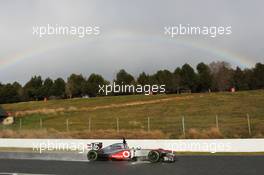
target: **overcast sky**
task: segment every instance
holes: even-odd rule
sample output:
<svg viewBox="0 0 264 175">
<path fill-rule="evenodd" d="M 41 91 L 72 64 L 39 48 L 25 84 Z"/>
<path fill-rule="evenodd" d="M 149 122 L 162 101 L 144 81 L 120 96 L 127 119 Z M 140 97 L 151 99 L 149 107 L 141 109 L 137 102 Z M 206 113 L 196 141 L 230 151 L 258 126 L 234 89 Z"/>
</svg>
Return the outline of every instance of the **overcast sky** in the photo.
<svg viewBox="0 0 264 175">
<path fill-rule="evenodd" d="M 244 0 L 215 0 L 184 0 L 180 1 L 174 0 L 89 0 L 84 1 L 76 0 L 69 1 L 51 0 L 0 0 L 0 83 L 17 81 L 24 83 L 33 75 L 40 75 L 45 78 L 49 77 L 54 78 L 61 77 L 65 78 L 72 73 L 81 73 L 86 76 L 93 72 L 101 74 L 110 81 L 116 72 L 123 68 L 136 76 L 142 71 L 152 73 L 159 69 L 168 69 L 172 71 L 178 66 L 182 66 L 186 62 L 193 66 L 202 61 L 206 63 L 219 60 L 228 62 L 235 66 L 244 68 L 253 66 L 257 62 L 264 62 L 264 37 L 263 33 L 264 29 L 263 19 L 264 15 L 264 1 Z M 80 26 L 100 26 L 100 36 L 87 36 L 83 38 L 68 36 L 48 36 L 40 38 L 32 34 L 33 26 L 39 26 L 48 24 L 55 25 Z M 213 38 L 206 36 L 191 36 L 170 38 L 164 34 L 164 26 L 176 26 L 180 24 L 195 26 L 232 26 L 232 34 Z"/>
</svg>

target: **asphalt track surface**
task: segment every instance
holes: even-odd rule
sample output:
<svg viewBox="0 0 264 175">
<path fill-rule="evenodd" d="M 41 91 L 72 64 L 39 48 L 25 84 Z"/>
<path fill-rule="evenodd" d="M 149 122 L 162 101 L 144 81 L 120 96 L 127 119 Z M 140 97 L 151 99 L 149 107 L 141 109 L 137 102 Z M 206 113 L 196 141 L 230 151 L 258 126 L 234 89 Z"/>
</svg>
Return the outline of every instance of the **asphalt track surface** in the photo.
<svg viewBox="0 0 264 175">
<path fill-rule="evenodd" d="M 122 175 L 120 174 L 133 175 L 141 174 L 148 175 L 167 175 L 165 174 L 174 175 L 174 174 L 181 175 L 264 175 L 264 156 L 180 156 L 175 163 L 155 163 L 155 164 L 144 162 L 127 162 L 121 161 L 99 162 L 86 162 L 66 161 L 24 160 L 4 159 L 0 159 L 0 174 L 7 173 L 51 174 L 76 175 L 90 174 L 97 175 Z"/>
</svg>

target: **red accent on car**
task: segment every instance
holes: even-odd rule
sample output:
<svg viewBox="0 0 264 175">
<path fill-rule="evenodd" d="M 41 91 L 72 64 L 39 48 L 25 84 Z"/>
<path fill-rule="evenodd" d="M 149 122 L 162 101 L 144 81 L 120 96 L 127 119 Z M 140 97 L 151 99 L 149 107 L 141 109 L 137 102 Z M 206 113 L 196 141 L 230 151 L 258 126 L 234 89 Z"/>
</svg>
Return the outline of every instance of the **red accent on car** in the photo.
<svg viewBox="0 0 264 175">
<path fill-rule="evenodd" d="M 125 151 L 121 151 L 111 155 L 110 158 L 120 160 L 128 159 L 130 156 L 130 151 L 128 150 L 123 150 Z"/>
</svg>

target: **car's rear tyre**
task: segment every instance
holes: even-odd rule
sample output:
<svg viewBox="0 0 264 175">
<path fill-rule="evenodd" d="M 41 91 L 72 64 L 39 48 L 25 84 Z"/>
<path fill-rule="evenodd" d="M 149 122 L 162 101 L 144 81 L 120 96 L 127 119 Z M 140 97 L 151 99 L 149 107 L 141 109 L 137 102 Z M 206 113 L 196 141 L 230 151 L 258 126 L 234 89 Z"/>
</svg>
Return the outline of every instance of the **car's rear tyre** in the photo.
<svg viewBox="0 0 264 175">
<path fill-rule="evenodd" d="M 160 161 L 160 157 L 161 157 L 159 152 L 155 150 L 151 150 L 148 155 L 148 159 L 150 162 L 155 163 Z"/>
<path fill-rule="evenodd" d="M 87 159 L 90 161 L 96 161 L 98 158 L 98 153 L 94 150 L 90 150 L 87 154 Z"/>
</svg>

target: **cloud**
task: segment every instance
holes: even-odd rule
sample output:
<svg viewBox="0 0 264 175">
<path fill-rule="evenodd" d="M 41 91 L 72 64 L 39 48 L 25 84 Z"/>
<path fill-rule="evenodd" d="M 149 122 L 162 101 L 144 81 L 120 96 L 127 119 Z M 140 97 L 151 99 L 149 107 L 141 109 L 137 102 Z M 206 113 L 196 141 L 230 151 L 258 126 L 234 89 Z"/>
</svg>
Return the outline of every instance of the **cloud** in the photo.
<svg viewBox="0 0 264 175">
<path fill-rule="evenodd" d="M 261 7 L 264 5 L 263 1 L 247 1 L 239 2 L 226 0 L 217 2 L 206 0 L 199 1 L 195 0 L 179 1 L 172 0 L 164 1 L 139 0 L 129 1 L 108 0 L 70 1 L 35 0 L 21 1 L 11 0 L 0 2 L 0 19 L 1 23 L 0 30 L 0 81 L 5 82 L 19 81 L 23 83 L 35 74 L 57 78 L 61 75 L 64 79 L 72 73 L 80 73 L 87 75 L 93 72 L 100 73 L 110 80 L 119 69 L 124 68 L 135 75 L 141 71 L 153 72 L 158 69 L 168 69 L 172 70 L 186 62 L 194 65 L 201 61 L 208 62 L 219 60 L 225 60 L 235 66 L 248 67 L 241 59 L 253 64 L 263 60 L 263 49 L 262 42 L 264 38 L 263 31 L 264 25 L 260 20 L 264 13 Z M 201 37 L 194 36 L 180 39 L 176 38 L 172 43 L 163 33 L 163 27 L 167 25 L 177 25 L 184 24 L 205 26 L 216 25 L 232 25 L 232 35 L 215 38 Z M 71 37 L 50 36 L 42 39 L 32 35 L 32 27 L 38 25 L 45 25 L 47 24 L 72 25 L 97 25 L 101 27 L 101 35 L 97 37 L 87 37 L 83 39 L 78 39 Z"/>
</svg>

